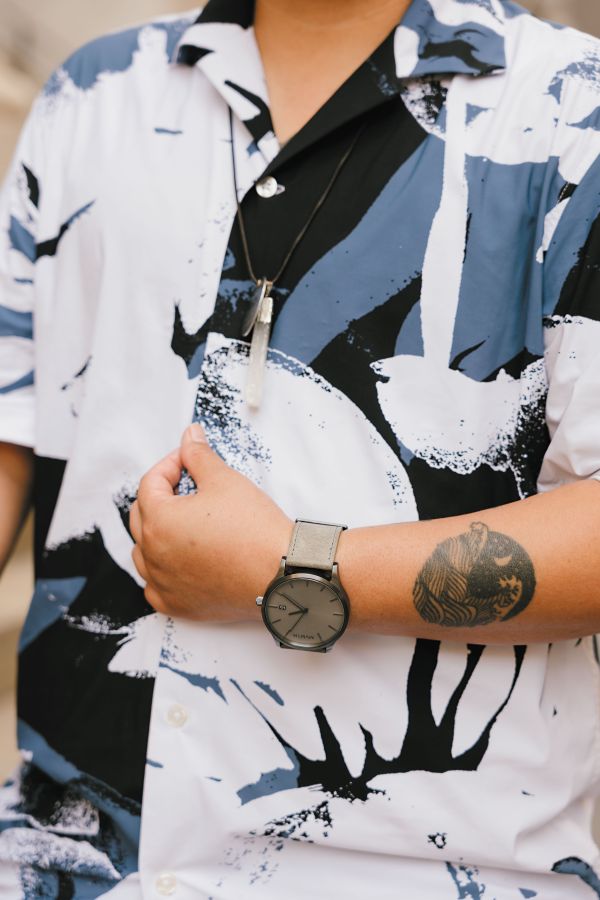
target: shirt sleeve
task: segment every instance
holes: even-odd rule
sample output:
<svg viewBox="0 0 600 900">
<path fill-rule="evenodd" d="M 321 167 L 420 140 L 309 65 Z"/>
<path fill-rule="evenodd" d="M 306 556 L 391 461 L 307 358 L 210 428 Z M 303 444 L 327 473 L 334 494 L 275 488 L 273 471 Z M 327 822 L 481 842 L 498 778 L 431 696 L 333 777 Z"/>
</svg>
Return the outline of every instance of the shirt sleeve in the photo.
<svg viewBox="0 0 600 900">
<path fill-rule="evenodd" d="M 35 104 L 23 128 L 10 166 L 0 192 L 0 440 L 32 447 L 34 443 L 35 423 L 35 394 L 33 329 L 34 315 L 36 243 L 40 197 L 40 170 L 42 163 L 42 146 Z"/>
<path fill-rule="evenodd" d="M 538 490 L 543 491 L 584 479 L 600 479 L 600 160 L 596 160 L 578 186 L 571 185 L 572 194 L 564 209 L 544 262 L 545 356 L 548 385 L 546 408 L 546 421 L 551 441 L 544 458 L 538 481 Z"/>
</svg>

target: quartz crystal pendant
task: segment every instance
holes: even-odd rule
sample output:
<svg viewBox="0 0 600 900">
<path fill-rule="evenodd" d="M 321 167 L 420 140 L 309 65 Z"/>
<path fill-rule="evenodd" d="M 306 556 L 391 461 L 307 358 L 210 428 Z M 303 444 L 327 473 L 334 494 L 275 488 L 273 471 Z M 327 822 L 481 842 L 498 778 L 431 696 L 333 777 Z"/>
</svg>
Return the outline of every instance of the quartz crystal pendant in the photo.
<svg viewBox="0 0 600 900">
<path fill-rule="evenodd" d="M 243 335 L 246 336 L 252 331 L 247 380 L 246 387 L 246 401 L 251 408 L 259 408 L 262 397 L 264 374 L 269 343 L 273 309 L 273 299 L 270 293 L 272 287 L 272 283 L 263 278 L 258 284 L 254 300 L 244 323 Z"/>
<path fill-rule="evenodd" d="M 251 333 L 257 318 L 261 304 L 265 296 L 270 293 L 273 283 L 263 278 L 258 281 L 255 288 L 249 310 L 247 311 L 242 328 L 242 336 L 247 337 Z"/>
</svg>

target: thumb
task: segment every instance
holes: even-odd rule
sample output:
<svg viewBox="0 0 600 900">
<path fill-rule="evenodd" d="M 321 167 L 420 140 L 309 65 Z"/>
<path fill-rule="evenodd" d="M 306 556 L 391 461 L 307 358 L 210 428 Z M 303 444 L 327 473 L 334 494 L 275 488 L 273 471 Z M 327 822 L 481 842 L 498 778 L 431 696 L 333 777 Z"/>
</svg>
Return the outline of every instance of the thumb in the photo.
<svg viewBox="0 0 600 900">
<path fill-rule="evenodd" d="M 184 431 L 180 448 L 182 462 L 197 484 L 209 467 L 222 464 L 222 460 L 210 447 L 203 429 L 199 423 L 193 423 Z"/>
</svg>

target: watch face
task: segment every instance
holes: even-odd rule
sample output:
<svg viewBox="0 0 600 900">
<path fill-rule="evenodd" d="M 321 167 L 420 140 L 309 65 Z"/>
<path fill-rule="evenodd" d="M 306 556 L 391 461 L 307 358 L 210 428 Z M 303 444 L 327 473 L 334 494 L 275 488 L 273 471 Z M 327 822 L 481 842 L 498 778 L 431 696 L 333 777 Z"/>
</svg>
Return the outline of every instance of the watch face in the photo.
<svg viewBox="0 0 600 900">
<path fill-rule="evenodd" d="M 348 619 L 348 606 L 344 593 L 338 585 L 318 576 L 303 573 L 295 575 L 288 575 L 277 580 L 265 595 L 262 607 L 265 624 L 278 640 L 291 647 L 309 649 L 318 649 L 326 647 L 339 637 L 345 629 Z"/>
</svg>

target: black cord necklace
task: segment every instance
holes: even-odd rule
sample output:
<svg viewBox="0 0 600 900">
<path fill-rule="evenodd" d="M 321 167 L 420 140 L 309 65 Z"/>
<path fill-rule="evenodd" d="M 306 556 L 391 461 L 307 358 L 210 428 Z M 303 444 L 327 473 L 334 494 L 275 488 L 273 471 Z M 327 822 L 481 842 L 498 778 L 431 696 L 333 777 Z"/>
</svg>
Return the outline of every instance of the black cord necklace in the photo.
<svg viewBox="0 0 600 900">
<path fill-rule="evenodd" d="M 361 125 L 350 144 L 337 164 L 329 181 L 300 231 L 292 243 L 279 268 L 273 277 L 257 277 L 251 259 L 246 230 L 239 195 L 234 140 L 233 115 L 230 108 L 229 115 L 233 177 L 238 219 L 243 250 L 248 273 L 256 286 L 252 302 L 243 322 L 242 336 L 247 337 L 252 333 L 246 389 L 246 401 L 252 408 L 258 408 L 261 402 L 265 367 L 273 315 L 273 297 L 271 293 L 273 287 L 281 277 L 288 265 L 292 256 L 303 239 L 318 212 L 325 202 L 345 164 L 348 160 L 366 126 L 366 121 Z"/>
</svg>

